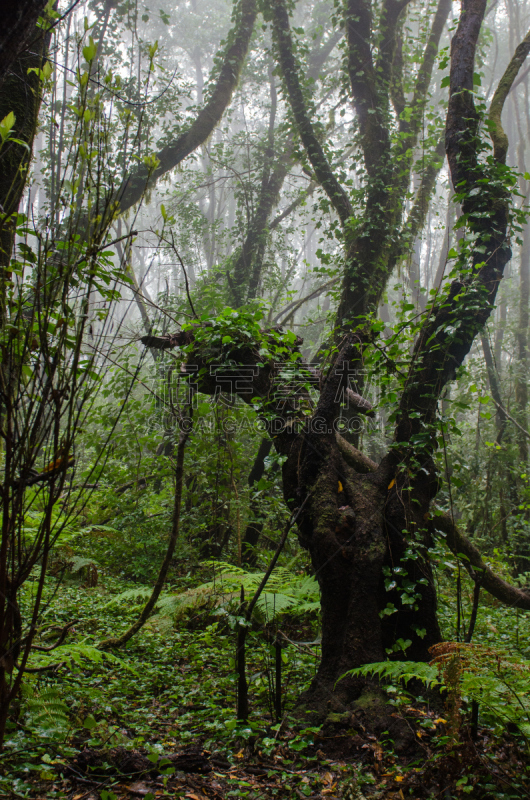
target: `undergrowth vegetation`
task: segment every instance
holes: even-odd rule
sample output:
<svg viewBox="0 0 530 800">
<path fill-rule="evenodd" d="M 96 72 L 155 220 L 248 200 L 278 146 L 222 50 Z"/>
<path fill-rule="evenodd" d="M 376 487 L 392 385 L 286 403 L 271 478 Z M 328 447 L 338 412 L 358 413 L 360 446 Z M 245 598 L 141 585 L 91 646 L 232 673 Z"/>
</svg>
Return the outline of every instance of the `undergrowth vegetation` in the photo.
<svg viewBox="0 0 530 800">
<path fill-rule="evenodd" d="M 164 785 L 176 797 L 190 796 L 184 773 L 166 758 L 174 752 L 206 752 L 217 778 L 204 774 L 203 791 L 220 780 L 229 797 L 292 797 L 294 788 L 306 798 L 318 791 L 329 797 L 394 797 L 393 792 L 415 797 L 436 797 L 440 771 L 446 775 L 453 796 L 524 798 L 530 789 L 530 774 L 525 766 L 530 737 L 529 694 L 530 619 L 486 600 L 480 607 L 472 645 L 454 642 L 439 646 L 430 665 L 396 660 L 364 666 L 359 672 L 374 676 L 395 713 L 413 732 L 412 741 L 401 742 L 403 734 L 395 729 L 376 740 L 366 739 L 354 718 L 345 726 L 344 714 L 331 713 L 323 726 L 294 712 L 300 690 L 310 682 L 318 665 L 320 629 L 317 585 L 302 562 L 285 557 L 286 563 L 274 571 L 252 619 L 246 645 L 250 714 L 246 723 L 236 718 L 237 677 L 235 663 L 240 587 L 252 594 L 264 573 L 245 570 L 227 562 L 208 561 L 186 574 L 176 572 L 144 629 L 117 654 L 100 650 L 97 643 L 120 630 L 136 617 L 150 589 L 100 572 L 97 586 L 87 586 L 81 570 L 48 581 L 38 647 L 45 647 L 55 630 L 74 620 L 65 643 L 50 652 L 35 650 L 29 667 L 38 671 L 27 673 L 21 697 L 9 724 L 5 748 L 1 758 L 3 791 L 22 797 L 67 797 L 69 781 L 83 779 L 98 785 L 101 798 L 124 797 L 127 769 L 112 762 L 118 752 L 142 753 L 160 778 L 138 771 L 155 797 Z M 451 637 L 456 621 L 453 585 L 455 569 L 440 546 L 438 568 L 442 620 L 446 637 Z M 281 643 L 281 717 L 276 704 L 277 641 Z M 469 613 L 472 597 L 471 584 L 463 583 L 464 610 Z M 30 603 L 34 583 L 27 583 L 25 602 Z M 474 704 L 479 710 L 472 739 Z"/>
</svg>

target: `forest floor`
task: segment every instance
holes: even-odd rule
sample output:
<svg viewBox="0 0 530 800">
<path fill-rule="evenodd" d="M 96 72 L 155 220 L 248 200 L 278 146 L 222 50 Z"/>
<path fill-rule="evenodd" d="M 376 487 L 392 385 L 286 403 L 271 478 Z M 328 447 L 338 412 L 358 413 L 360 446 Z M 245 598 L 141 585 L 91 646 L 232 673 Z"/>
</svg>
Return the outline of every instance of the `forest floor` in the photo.
<svg viewBox="0 0 530 800">
<path fill-rule="evenodd" d="M 28 676 L 21 705 L 10 722 L 5 748 L 0 757 L 0 796 L 78 800 L 121 800 L 125 798 L 189 798 L 195 800 L 230 798 L 312 798 L 352 800 L 422 798 L 528 798 L 530 794 L 530 759 L 525 738 L 482 725 L 472 741 L 464 697 L 456 728 L 447 714 L 393 686 L 389 694 L 395 719 L 406 733 L 398 739 L 392 732 L 374 735 L 361 715 L 335 715 L 323 726 L 310 726 L 293 716 L 296 697 L 313 676 L 319 656 L 310 624 L 285 627 L 290 640 L 282 652 L 282 719 L 277 721 L 274 706 L 275 665 L 271 631 L 253 630 L 248 637 L 247 671 L 250 687 L 250 714 L 246 724 L 235 719 L 234 619 L 227 615 L 215 616 L 210 609 L 193 614 L 177 626 L 160 613 L 116 656 L 103 656 L 92 647 L 100 640 L 123 629 L 136 616 L 135 604 L 119 582 L 107 578 L 102 586 L 87 588 L 72 584 L 48 588 L 46 619 L 58 627 L 77 619 L 70 633 L 70 643 L 51 653 L 60 667 Z"/>
</svg>

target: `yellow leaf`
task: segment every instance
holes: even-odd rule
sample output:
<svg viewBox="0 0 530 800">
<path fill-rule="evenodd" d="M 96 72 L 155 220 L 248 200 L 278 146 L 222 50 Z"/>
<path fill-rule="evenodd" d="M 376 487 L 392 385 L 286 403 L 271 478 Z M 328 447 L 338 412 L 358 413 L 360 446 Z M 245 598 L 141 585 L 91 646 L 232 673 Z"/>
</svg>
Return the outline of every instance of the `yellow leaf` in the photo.
<svg viewBox="0 0 530 800">
<path fill-rule="evenodd" d="M 441 718 L 438 718 L 434 720 L 434 724 L 438 724 L 441 723 L 446 724 L 447 721 L 445 719 Z"/>
<path fill-rule="evenodd" d="M 339 480 L 338 483 L 338 491 L 339 493 L 343 491 L 343 487 L 341 482 Z"/>
<path fill-rule="evenodd" d="M 400 782 L 404 780 L 404 777 L 400 775 L 394 777 L 396 782 Z"/>
<path fill-rule="evenodd" d="M 396 482 L 395 477 L 394 480 L 393 478 L 388 486 L 388 490 L 392 489 Z"/>
</svg>

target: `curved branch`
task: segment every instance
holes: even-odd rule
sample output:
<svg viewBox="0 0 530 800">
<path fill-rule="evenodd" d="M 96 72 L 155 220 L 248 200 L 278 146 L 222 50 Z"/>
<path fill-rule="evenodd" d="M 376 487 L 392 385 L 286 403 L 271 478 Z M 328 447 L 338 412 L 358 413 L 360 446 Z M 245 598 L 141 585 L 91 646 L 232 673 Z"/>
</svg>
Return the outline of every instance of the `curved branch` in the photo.
<svg viewBox="0 0 530 800">
<path fill-rule="evenodd" d="M 177 165 L 207 140 L 221 119 L 238 84 L 243 65 L 245 61 L 257 13 L 257 0 L 241 0 L 238 10 L 236 25 L 227 37 L 231 43 L 226 49 L 218 79 L 210 98 L 191 125 L 177 140 L 166 146 L 156 154 L 158 165 L 154 170 L 143 164 L 133 174 L 129 175 L 116 194 L 114 212 L 122 213 L 139 201 L 147 188 L 155 183 L 159 178 Z"/>
<path fill-rule="evenodd" d="M 307 198 L 312 196 L 318 185 L 317 181 L 311 181 L 307 188 L 302 191 L 300 195 L 287 206 L 269 225 L 269 230 L 274 230 L 280 223 L 303 203 L 305 202 Z"/>
<path fill-rule="evenodd" d="M 518 46 L 512 58 L 499 83 L 491 103 L 489 113 L 489 129 L 494 148 L 494 157 L 500 163 L 505 163 L 508 147 L 508 138 L 502 126 L 501 117 L 504 104 L 521 67 L 530 51 L 530 30 Z"/>
<path fill-rule="evenodd" d="M 508 606 L 525 610 L 530 610 L 530 589 L 515 587 L 494 573 L 483 560 L 479 551 L 454 524 L 449 514 L 438 512 L 431 522 L 433 528 L 445 534 L 447 546 L 458 557 L 462 558 L 462 562 L 472 579 L 476 582 L 480 582 L 480 586 L 501 602 Z"/>
<path fill-rule="evenodd" d="M 60 630 L 59 635 L 56 641 L 52 645 L 46 646 L 32 644 L 32 651 L 45 652 L 50 652 L 62 645 L 69 631 L 69 629 L 79 622 L 79 618 L 68 623 Z"/>
<path fill-rule="evenodd" d="M 99 649 L 111 649 L 120 647 L 127 643 L 144 625 L 155 607 L 163 587 L 173 556 L 178 537 L 180 526 L 181 503 L 184 474 L 184 461 L 185 449 L 191 430 L 187 428 L 180 433 L 177 448 L 175 470 L 175 490 L 172 526 L 166 553 L 150 597 L 141 612 L 137 620 L 120 636 L 106 639 L 98 645 Z"/>
<path fill-rule="evenodd" d="M 357 473 L 366 474 L 377 471 L 378 466 L 375 462 L 337 433 L 335 438 L 340 452 L 347 464 L 353 468 Z"/>
<path fill-rule="evenodd" d="M 299 68 L 293 52 L 293 46 L 287 9 L 283 0 L 273 0 L 271 6 L 273 13 L 273 26 L 279 62 L 288 97 L 296 124 L 297 130 L 317 179 L 326 193 L 341 222 L 344 226 L 352 214 L 352 208 L 347 195 L 335 176 L 316 134 L 308 112 L 299 76 Z"/>
<path fill-rule="evenodd" d="M 38 483 L 45 482 L 55 479 L 59 475 L 63 473 L 68 469 L 72 468 L 75 464 L 75 458 L 71 458 L 69 459 L 60 461 L 60 463 L 53 467 L 42 471 L 36 474 L 31 474 L 14 482 L 15 487 L 21 486 L 28 487 L 32 486 Z"/>
<path fill-rule="evenodd" d="M 494 573 L 491 569 L 483 560 L 480 552 L 454 524 L 450 515 L 437 510 L 430 523 L 432 528 L 445 534 L 447 546 L 455 556 L 462 558 L 462 562 L 473 581 L 477 583 L 496 599 L 508 606 L 530 611 L 530 589 L 515 587 Z M 346 462 L 358 472 L 365 473 L 375 472 L 378 465 L 337 434 L 336 439 L 338 447 Z"/>
<path fill-rule="evenodd" d="M 308 294 L 301 298 L 291 302 L 273 318 L 273 324 L 283 325 L 288 317 L 292 316 L 302 305 L 318 296 L 325 291 L 338 282 L 339 278 L 335 277 L 313 290 Z M 281 317 L 285 318 L 280 322 Z"/>
</svg>

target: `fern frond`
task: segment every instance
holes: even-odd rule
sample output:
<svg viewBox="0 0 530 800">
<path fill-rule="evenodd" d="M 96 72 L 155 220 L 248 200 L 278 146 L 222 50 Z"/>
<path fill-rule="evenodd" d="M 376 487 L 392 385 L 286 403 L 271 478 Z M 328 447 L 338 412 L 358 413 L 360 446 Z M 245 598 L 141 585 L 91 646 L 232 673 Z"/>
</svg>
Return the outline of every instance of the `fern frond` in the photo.
<svg viewBox="0 0 530 800">
<path fill-rule="evenodd" d="M 96 562 L 92 559 L 78 556 L 74 556 L 71 560 L 71 566 L 70 571 L 74 573 L 79 572 L 83 567 L 92 566 L 97 566 Z"/>
<path fill-rule="evenodd" d="M 349 671 L 340 677 L 337 683 L 345 678 L 350 676 L 355 677 L 359 676 L 363 677 L 376 676 L 382 679 L 392 681 L 400 681 L 407 685 L 410 680 L 416 679 L 424 683 L 427 687 L 440 686 L 444 685 L 440 677 L 437 666 L 423 662 L 416 662 L 386 661 L 367 664 Z"/>
<path fill-rule="evenodd" d="M 132 589 L 122 592 L 116 595 L 107 603 L 102 607 L 105 609 L 114 606 L 121 606 L 125 603 L 131 604 L 131 600 L 136 603 L 145 602 L 148 600 L 152 592 L 152 587 L 146 586 L 137 586 Z"/>
<path fill-rule="evenodd" d="M 214 570 L 214 579 L 208 582 L 178 594 L 167 594 L 161 597 L 157 603 L 158 615 L 157 619 L 161 620 L 166 617 L 172 617 L 174 621 L 178 621 L 191 609 L 212 605 L 217 608 L 238 598 L 242 586 L 248 596 L 255 591 L 263 579 L 265 572 L 250 572 L 225 562 L 210 562 L 204 563 Z M 318 609 L 320 593 L 316 578 L 296 575 L 285 567 L 276 567 L 269 578 L 265 592 L 261 595 L 254 613 L 270 621 L 276 616 L 287 611 L 291 614 L 300 614 L 312 612 Z M 114 600 L 130 599 L 130 593 L 123 593 Z"/>
<path fill-rule="evenodd" d="M 260 614 L 268 620 L 274 618 L 275 616 L 292 607 L 296 602 L 294 598 L 280 592 L 263 592 L 258 601 L 257 607 Z"/>
<path fill-rule="evenodd" d="M 34 688 L 26 685 L 23 692 L 23 696 L 25 699 L 25 709 L 30 719 L 31 726 L 37 728 L 42 728 L 48 730 L 58 730 L 62 731 L 68 727 L 70 710 L 64 701 L 60 698 L 58 690 L 54 687 L 46 687 L 37 692 Z"/>
<path fill-rule="evenodd" d="M 103 651 L 92 645 L 82 642 L 76 644 L 72 643 L 62 645 L 47 653 L 40 652 L 36 652 L 32 654 L 30 666 L 40 668 L 50 666 L 57 663 L 63 663 L 70 668 L 74 665 L 86 668 L 86 661 L 90 662 L 94 664 L 102 664 L 104 660 L 126 668 L 137 676 L 137 672 L 129 665 L 111 652 Z"/>
</svg>

